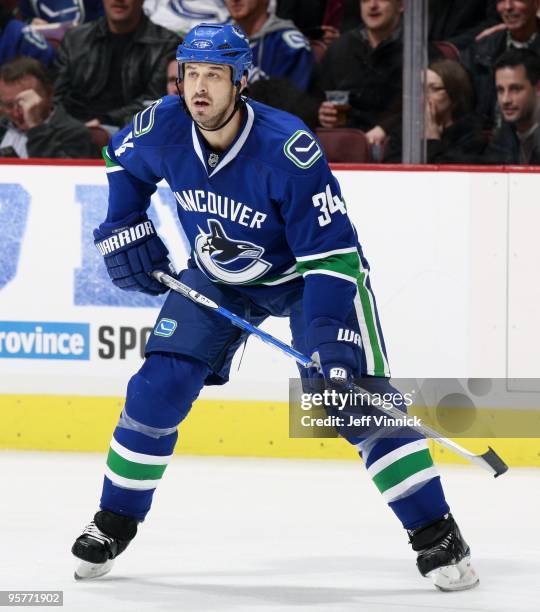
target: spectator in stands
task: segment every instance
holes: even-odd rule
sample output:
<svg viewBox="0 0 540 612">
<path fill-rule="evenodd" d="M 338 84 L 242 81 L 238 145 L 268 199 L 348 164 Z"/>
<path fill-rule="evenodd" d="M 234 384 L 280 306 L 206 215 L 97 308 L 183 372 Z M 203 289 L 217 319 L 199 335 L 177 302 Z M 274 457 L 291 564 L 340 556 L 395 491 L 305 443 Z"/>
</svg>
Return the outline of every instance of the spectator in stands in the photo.
<svg viewBox="0 0 540 612">
<path fill-rule="evenodd" d="M 311 40 L 322 40 L 325 44 L 330 45 L 333 41 L 339 37 L 345 8 L 343 0 L 279 0 L 276 13 L 279 18 L 291 20 L 306 37 Z"/>
<path fill-rule="evenodd" d="M 51 64 L 54 57 L 54 51 L 50 44 L 46 41 L 42 35 L 36 32 L 29 26 L 15 19 L 10 10 L 3 6 L 0 6 L 0 65 L 20 55 L 32 57 L 40 61 L 43 65 L 47 67 Z"/>
<path fill-rule="evenodd" d="M 247 79 L 251 83 L 259 79 L 272 78 L 287 78 L 297 87 L 302 90 L 307 89 L 312 73 L 314 62 L 309 43 L 303 35 L 295 26 L 293 22 L 284 20 L 268 12 L 269 0 L 224 0 L 232 18 L 248 35 L 253 51 L 253 62 L 254 68 Z"/>
<path fill-rule="evenodd" d="M 496 101 L 493 67 L 496 59 L 508 48 L 529 48 L 540 56 L 540 37 L 538 33 L 540 29 L 540 22 L 535 14 L 540 6 L 540 0 L 498 0 L 496 9 L 503 21 L 501 25 L 488 30 L 489 34 L 480 36 L 462 55 L 462 62 L 472 76 L 477 99 L 476 110 L 490 118 L 495 119 Z"/>
<path fill-rule="evenodd" d="M 473 112 L 474 93 L 468 74 L 458 62 L 447 59 L 440 59 L 431 63 L 426 73 L 425 136 L 427 148 L 426 163 L 439 164 L 481 164 L 489 139 L 485 119 Z M 402 142 L 401 133 L 394 133 L 391 137 L 385 158 L 386 162 L 400 162 Z"/>
<path fill-rule="evenodd" d="M 382 145 L 390 131 L 399 119 L 401 112 L 403 53 L 401 18 L 404 9 L 402 0 L 361 0 L 360 8 L 364 24 L 344 34 L 331 45 L 317 70 L 315 94 L 323 101 L 325 91 L 338 90 L 350 92 L 349 102 L 352 107 L 346 120 L 339 120 L 336 106 L 330 102 L 322 102 L 319 108 L 319 123 L 326 128 L 346 126 L 358 128 L 365 132 L 371 145 Z"/>
<path fill-rule="evenodd" d="M 146 15 L 152 22 L 165 28 L 182 37 L 196 25 L 202 22 L 209 23 L 221 23 L 225 21 L 229 18 L 229 13 L 223 0 L 144 0 L 143 10 Z"/>
<path fill-rule="evenodd" d="M 86 22 L 92 21 L 103 15 L 103 9 L 102 0 L 41 0 L 38 2 L 35 0 L 21 0 L 19 4 L 19 9 L 23 18 L 35 25 L 41 25 L 49 23 L 71 22 L 76 25 Z"/>
<path fill-rule="evenodd" d="M 63 158 L 86 158 L 99 156 L 99 151 L 93 143 L 88 129 L 81 123 L 68 115 L 60 104 L 53 104 L 53 89 L 48 75 L 42 65 L 35 58 L 19 57 L 0 66 L 0 109 L 3 115 L 0 125 L 0 155 L 24 158 L 32 157 Z"/>
<path fill-rule="evenodd" d="M 176 60 L 176 53 L 172 53 L 168 58 L 167 62 L 166 85 L 167 91 L 167 95 L 178 95 L 177 83 L 178 75 L 178 63 Z"/>
<path fill-rule="evenodd" d="M 428 8 L 429 12 L 428 36 L 430 41 L 443 41 L 453 44 L 457 50 L 463 50 L 474 42 L 475 36 L 500 21 L 496 8 L 498 0 L 429 0 Z"/>
<path fill-rule="evenodd" d="M 132 116 L 151 101 L 162 96 L 166 91 L 163 76 L 166 72 L 167 57 L 177 46 L 178 38 L 170 32 L 150 22 L 142 11 L 142 0 L 103 0 L 105 16 L 96 21 L 78 26 L 67 32 L 60 47 L 56 64 L 58 74 L 56 80 L 56 94 L 70 114 L 89 125 L 124 126 Z"/>
<path fill-rule="evenodd" d="M 525 49 L 512 49 L 505 52 L 497 61 L 494 67 L 498 106 L 504 120 L 493 138 L 487 153 L 488 162 L 504 164 L 525 164 L 536 165 L 540 164 L 540 132 L 539 128 L 540 92 L 540 58 L 532 51 Z"/>
<path fill-rule="evenodd" d="M 249 85 L 248 92 L 249 97 L 255 100 L 298 116 L 313 130 L 317 127 L 317 117 L 318 105 L 309 95 L 296 87 L 287 79 L 263 79 Z"/>
<path fill-rule="evenodd" d="M 343 0 L 344 8 L 344 12 L 341 23 L 340 31 L 342 34 L 346 32 L 356 28 L 361 21 L 360 1 L 356 0 Z"/>
</svg>

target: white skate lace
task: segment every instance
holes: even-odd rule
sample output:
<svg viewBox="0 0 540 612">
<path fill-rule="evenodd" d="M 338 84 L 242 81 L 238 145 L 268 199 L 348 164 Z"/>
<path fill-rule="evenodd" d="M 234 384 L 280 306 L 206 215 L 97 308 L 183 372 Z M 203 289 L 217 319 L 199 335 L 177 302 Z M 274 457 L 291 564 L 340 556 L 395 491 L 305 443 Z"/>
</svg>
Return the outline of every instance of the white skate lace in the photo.
<svg viewBox="0 0 540 612">
<path fill-rule="evenodd" d="M 114 542 L 114 538 L 112 538 L 103 533 L 95 524 L 93 520 L 84 530 L 82 535 L 86 535 L 91 538 L 101 543 L 107 544 L 111 544 Z"/>
<path fill-rule="evenodd" d="M 421 551 L 421 554 L 425 555 L 441 549 L 447 550 L 453 539 L 453 535 L 454 534 L 450 533 L 442 540 L 436 544 Z"/>
<path fill-rule="evenodd" d="M 452 534 L 450 534 L 444 538 L 437 546 L 436 548 L 440 548 L 447 549 L 452 540 Z"/>
</svg>

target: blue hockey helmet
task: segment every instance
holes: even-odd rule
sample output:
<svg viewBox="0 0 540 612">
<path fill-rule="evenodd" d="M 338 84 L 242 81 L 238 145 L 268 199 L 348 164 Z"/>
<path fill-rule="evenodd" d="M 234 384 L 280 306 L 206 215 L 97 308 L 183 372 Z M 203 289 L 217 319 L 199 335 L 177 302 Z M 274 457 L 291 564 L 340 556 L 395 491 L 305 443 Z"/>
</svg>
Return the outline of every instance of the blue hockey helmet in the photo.
<svg viewBox="0 0 540 612">
<path fill-rule="evenodd" d="M 230 24 L 207 24 L 203 23 L 194 27 L 186 36 L 181 44 L 177 47 L 176 59 L 179 63 L 179 79 L 182 80 L 183 76 L 182 64 L 189 62 L 200 63 L 225 64 L 232 68 L 232 80 L 235 85 L 239 85 L 242 77 L 252 65 L 252 52 L 247 37 L 240 27 Z"/>
</svg>

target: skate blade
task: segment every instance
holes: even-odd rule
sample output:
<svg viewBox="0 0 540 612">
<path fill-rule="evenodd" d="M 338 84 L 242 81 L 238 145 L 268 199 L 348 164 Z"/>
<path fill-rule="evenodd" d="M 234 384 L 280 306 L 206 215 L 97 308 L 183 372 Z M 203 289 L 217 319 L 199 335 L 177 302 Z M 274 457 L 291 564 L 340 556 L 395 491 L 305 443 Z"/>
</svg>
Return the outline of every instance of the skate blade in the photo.
<svg viewBox="0 0 540 612">
<path fill-rule="evenodd" d="M 78 565 L 74 573 L 75 580 L 86 580 L 98 578 L 110 572 L 115 561 L 111 559 L 104 563 L 96 564 L 81 560 Z"/>
<path fill-rule="evenodd" d="M 471 564 L 470 555 L 462 559 L 458 564 L 440 567 L 427 574 L 432 581 L 435 587 L 440 590 L 446 592 L 466 590 L 474 587 L 479 584 L 479 577 Z"/>
</svg>

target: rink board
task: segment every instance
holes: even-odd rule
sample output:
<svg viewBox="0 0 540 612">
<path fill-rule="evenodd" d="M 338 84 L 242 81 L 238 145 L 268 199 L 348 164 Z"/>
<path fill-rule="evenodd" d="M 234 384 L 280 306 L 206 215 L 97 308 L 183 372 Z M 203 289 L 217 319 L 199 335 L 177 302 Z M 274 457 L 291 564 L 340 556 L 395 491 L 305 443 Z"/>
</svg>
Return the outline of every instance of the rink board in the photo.
<svg viewBox="0 0 540 612">
<path fill-rule="evenodd" d="M 181 426 L 179 440 L 174 454 L 329 459 L 357 459 L 358 455 L 354 448 L 342 439 L 302 439 L 289 437 L 289 415 L 287 403 L 249 400 L 198 400 Z M 38 396 L 2 395 L 0 399 L 2 414 L 2 429 L 0 433 L 0 448 L 55 451 L 107 451 L 111 435 L 123 405 L 123 398 L 67 396 Z M 467 438 L 455 440 L 473 452 L 483 453 L 491 445 L 510 466 L 540 467 L 540 446 L 538 438 Z M 437 463 L 468 463 L 429 439 L 430 450 Z"/>
<path fill-rule="evenodd" d="M 527 169 L 492 168 L 485 172 L 471 169 L 344 167 L 334 168 L 372 269 L 371 279 L 377 299 L 394 377 L 485 377 L 531 378 L 530 391 L 540 391 L 536 350 L 540 339 L 540 323 L 534 305 L 540 303 L 540 283 L 534 283 L 540 251 L 534 234 L 540 222 L 537 199 L 539 175 Z M 106 179 L 101 165 L 0 163 L 0 226 L 8 229 L 0 246 L 0 448 L 75 450 L 105 450 L 120 409 L 127 381 L 141 363 L 141 350 L 159 311 L 160 299 L 118 291 L 112 286 L 92 242 L 91 231 L 105 216 L 107 201 Z M 181 431 L 180 453 L 349 458 L 356 453 L 340 440 L 290 440 L 287 429 L 288 378 L 296 375 L 295 366 L 268 347 L 250 339 L 240 367 L 236 358 L 228 386 L 205 389 Z M 153 198 L 150 213 L 180 268 L 186 260 L 185 238 L 175 219 L 176 202 L 164 183 Z M 540 443 L 536 440 L 493 440 L 494 445 L 512 465 L 539 465 Z M 291 336 L 284 320 L 269 320 L 263 327 L 288 342 Z M 468 441 L 466 445 L 483 449 L 487 441 Z M 439 460 L 454 461 L 447 453 L 435 452 Z"/>
</svg>

